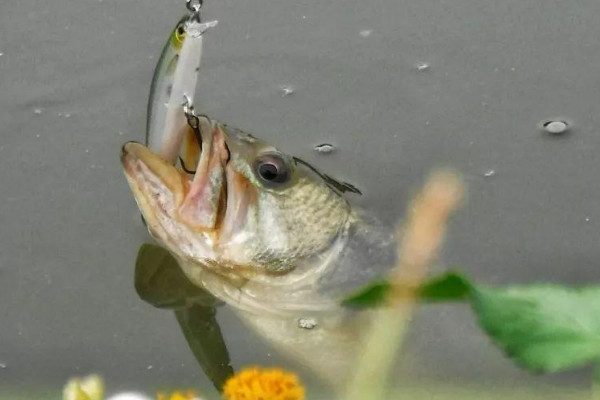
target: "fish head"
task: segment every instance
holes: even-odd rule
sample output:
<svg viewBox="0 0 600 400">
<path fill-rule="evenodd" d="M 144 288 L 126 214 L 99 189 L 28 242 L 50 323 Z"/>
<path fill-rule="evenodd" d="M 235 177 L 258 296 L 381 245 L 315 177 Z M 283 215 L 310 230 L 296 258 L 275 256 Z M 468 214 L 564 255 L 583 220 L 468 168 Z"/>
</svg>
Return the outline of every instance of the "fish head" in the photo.
<svg viewBox="0 0 600 400">
<path fill-rule="evenodd" d="M 209 268 L 235 274 L 249 271 L 268 274 L 283 274 L 294 269 L 299 262 L 317 256 L 327 250 L 341 233 L 351 213 L 351 208 L 341 193 L 346 186 L 321 173 L 303 161 L 282 152 L 273 146 L 245 132 L 203 117 L 200 119 L 201 150 L 194 175 L 182 171 L 139 143 L 129 142 L 123 146 L 121 159 L 128 182 L 152 235 L 169 250 L 181 258 Z"/>
</svg>

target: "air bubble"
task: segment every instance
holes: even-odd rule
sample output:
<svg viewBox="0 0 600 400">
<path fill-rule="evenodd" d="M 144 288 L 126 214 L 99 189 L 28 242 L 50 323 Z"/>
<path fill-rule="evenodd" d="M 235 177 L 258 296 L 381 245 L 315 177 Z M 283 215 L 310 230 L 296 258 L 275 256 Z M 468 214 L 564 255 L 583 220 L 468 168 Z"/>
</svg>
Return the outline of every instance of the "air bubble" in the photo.
<svg viewBox="0 0 600 400">
<path fill-rule="evenodd" d="M 43 114 L 43 109 L 41 108 L 35 108 L 33 112 L 35 113 L 33 114 L 39 115 Z"/>
<path fill-rule="evenodd" d="M 421 62 L 416 65 L 416 69 L 419 71 L 426 71 L 430 69 L 430 64 L 426 62 Z"/>
<path fill-rule="evenodd" d="M 147 370 L 152 370 L 153 369 L 153 365 L 148 365 L 147 368 Z"/>
<path fill-rule="evenodd" d="M 566 121 L 562 120 L 552 120 L 544 123 L 543 122 L 543 127 L 546 132 L 555 135 L 559 135 L 564 133 L 569 129 L 569 125 Z"/>
<path fill-rule="evenodd" d="M 6 369 L 8 367 L 7 364 L 3 363 L 0 363 L 0 369 Z"/>
<path fill-rule="evenodd" d="M 282 97 L 286 97 L 291 95 L 295 92 L 295 88 L 293 86 L 289 85 L 281 85 L 279 88 L 279 89 L 281 93 Z"/>
<path fill-rule="evenodd" d="M 496 170 L 492 169 L 489 169 L 485 171 L 484 170 L 483 175 L 485 177 L 492 177 L 496 175 Z"/>
<path fill-rule="evenodd" d="M 313 318 L 300 318 L 298 321 L 298 325 L 300 328 L 309 330 L 314 329 L 317 325 L 317 321 Z"/>
<path fill-rule="evenodd" d="M 333 152 L 335 149 L 333 145 L 332 144 L 324 143 L 325 144 L 320 144 L 314 147 L 314 150 L 320 153 L 326 154 L 329 153 Z"/>
<path fill-rule="evenodd" d="M 374 31 L 366 29 L 365 30 L 361 30 L 360 33 L 361 36 L 367 38 L 365 37 L 369 37 L 372 33 Z"/>
</svg>

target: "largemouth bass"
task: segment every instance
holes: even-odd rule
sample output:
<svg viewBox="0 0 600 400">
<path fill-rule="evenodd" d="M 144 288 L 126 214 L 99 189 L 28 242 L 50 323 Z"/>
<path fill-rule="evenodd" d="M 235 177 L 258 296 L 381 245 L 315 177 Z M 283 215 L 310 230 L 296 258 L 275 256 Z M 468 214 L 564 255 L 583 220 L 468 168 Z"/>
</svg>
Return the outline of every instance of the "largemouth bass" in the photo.
<svg viewBox="0 0 600 400">
<path fill-rule="evenodd" d="M 252 135 L 205 117 L 198 118 L 202 143 L 200 156 L 194 177 L 182 171 L 143 145 L 131 141 L 123 146 L 121 158 L 126 177 L 151 234 L 172 253 L 189 279 L 231 306 L 245 321 L 282 351 L 310 366 L 321 376 L 335 383 L 342 382 L 351 368 L 361 331 L 370 315 L 345 309 L 339 303 L 348 293 L 376 278 L 384 276 L 396 261 L 396 241 L 393 232 L 354 208 L 344 196 L 344 191 L 357 191 L 352 186 L 333 179 L 302 160 L 286 154 Z"/>
</svg>

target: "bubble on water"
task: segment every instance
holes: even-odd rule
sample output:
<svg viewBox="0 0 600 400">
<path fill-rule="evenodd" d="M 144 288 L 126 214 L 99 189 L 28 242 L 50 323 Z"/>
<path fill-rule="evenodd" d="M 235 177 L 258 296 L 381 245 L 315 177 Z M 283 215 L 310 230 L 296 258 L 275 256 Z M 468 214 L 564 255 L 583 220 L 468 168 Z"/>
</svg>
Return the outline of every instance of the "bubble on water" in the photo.
<svg viewBox="0 0 600 400">
<path fill-rule="evenodd" d="M 483 176 L 486 177 L 492 177 L 496 175 L 496 170 L 494 169 L 488 169 L 483 172 Z"/>
<path fill-rule="evenodd" d="M 153 369 L 153 365 L 148 365 L 147 368 L 147 370 L 152 370 Z"/>
<path fill-rule="evenodd" d="M 429 70 L 431 66 L 429 63 L 425 62 L 421 62 L 417 64 L 415 66 L 418 71 L 424 71 Z"/>
<path fill-rule="evenodd" d="M 360 35 L 363 37 L 369 37 L 372 33 L 373 31 L 369 29 L 365 29 L 360 31 Z"/>
<path fill-rule="evenodd" d="M 585 220 L 586 222 L 590 222 L 591 218 L 590 217 L 586 217 Z"/>
<path fill-rule="evenodd" d="M 542 124 L 544 130 L 548 133 L 555 135 L 559 135 L 564 133 L 568 131 L 569 127 L 569 125 L 566 121 L 562 120 L 549 120 L 551 121 L 547 121 Z"/>
<path fill-rule="evenodd" d="M 313 329 L 317 326 L 317 322 L 316 319 L 312 318 L 300 318 L 298 321 L 298 327 L 309 330 Z"/>
<path fill-rule="evenodd" d="M 33 112 L 35 113 L 33 114 L 39 115 L 43 114 L 43 109 L 41 108 L 35 108 Z"/>
<path fill-rule="evenodd" d="M 295 92 L 295 88 L 293 86 L 289 85 L 281 85 L 279 86 L 279 90 L 281 93 L 282 97 L 286 97 L 291 95 Z"/>
<path fill-rule="evenodd" d="M 125 392 L 123 393 L 119 393 L 112 396 L 107 399 L 108 400 L 151 400 L 151 399 L 143 394 L 134 392 Z"/>
<path fill-rule="evenodd" d="M 332 144 L 324 143 L 322 144 L 320 144 L 314 147 L 314 150 L 320 153 L 324 153 L 325 154 L 333 152 L 335 149 L 333 145 Z"/>
<path fill-rule="evenodd" d="M 0 369 L 5 369 L 7 368 L 7 364 L 3 363 L 0 363 Z"/>
<path fill-rule="evenodd" d="M 3 56 L 5 54 L 2 52 L 0 52 L 0 56 Z"/>
<path fill-rule="evenodd" d="M 90 149 L 85 149 L 85 153 L 88 154 L 90 153 Z"/>
</svg>

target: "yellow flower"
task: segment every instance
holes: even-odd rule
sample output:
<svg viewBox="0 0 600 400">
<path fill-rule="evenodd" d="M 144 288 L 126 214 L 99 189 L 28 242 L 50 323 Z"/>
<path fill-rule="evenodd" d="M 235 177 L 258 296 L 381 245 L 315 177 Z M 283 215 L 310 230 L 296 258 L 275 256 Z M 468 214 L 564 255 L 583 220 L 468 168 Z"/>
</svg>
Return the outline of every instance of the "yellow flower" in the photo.
<svg viewBox="0 0 600 400">
<path fill-rule="evenodd" d="M 223 395 L 226 400 L 304 400 L 305 391 L 296 375 L 277 368 L 265 369 L 261 369 L 258 367 L 249 367 L 244 369 L 229 379 L 225 384 L 223 391 Z"/>
<path fill-rule="evenodd" d="M 101 377 L 97 375 L 91 375 L 83 378 L 73 378 L 68 381 L 63 390 L 63 400 L 102 400 L 104 395 L 104 383 Z"/>
<path fill-rule="evenodd" d="M 189 391 L 185 392 L 177 391 L 173 393 L 172 393 L 170 397 L 163 393 L 158 393 L 157 397 L 158 399 L 159 400 L 192 400 L 199 399 L 194 391 Z"/>
</svg>

